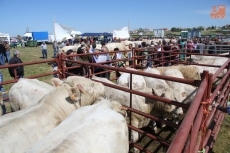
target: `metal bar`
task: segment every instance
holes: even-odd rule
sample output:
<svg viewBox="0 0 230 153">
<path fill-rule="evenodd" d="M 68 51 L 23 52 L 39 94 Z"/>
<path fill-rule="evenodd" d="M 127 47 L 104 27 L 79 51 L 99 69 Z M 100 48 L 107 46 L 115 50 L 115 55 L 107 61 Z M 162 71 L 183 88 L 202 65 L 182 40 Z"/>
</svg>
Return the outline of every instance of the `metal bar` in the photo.
<svg viewBox="0 0 230 153">
<path fill-rule="evenodd" d="M 150 114 L 145 113 L 135 109 L 131 108 L 127 106 L 126 106 L 122 105 L 128 109 L 126 110 L 128 110 L 135 113 L 149 118 L 158 122 L 164 123 L 165 124 L 169 126 L 177 129 L 178 127 L 179 129 L 179 125 L 176 124 L 160 118 L 158 118 Z"/>
<path fill-rule="evenodd" d="M 227 67 L 230 61 L 230 59 L 228 59 L 215 73 L 216 74 L 214 74 L 212 79 L 215 80 L 218 75 L 226 68 L 224 67 Z"/>
<path fill-rule="evenodd" d="M 44 59 L 46 60 L 39 61 L 29 62 L 25 62 L 17 64 L 11 64 L 5 65 L 1 65 L 0 68 L 1 69 L 12 67 L 20 66 L 31 65 L 45 63 L 51 62 L 55 62 L 55 59 Z"/>
<path fill-rule="evenodd" d="M 224 84 L 227 78 L 229 77 L 230 73 L 230 68 L 228 71 L 224 76 L 218 86 L 217 85 L 214 91 L 210 97 L 210 101 L 213 101 L 215 97 L 218 93 L 218 92 L 223 84 Z"/>
<path fill-rule="evenodd" d="M 130 146 L 132 146 L 138 149 L 142 152 L 148 153 L 152 153 L 152 152 L 138 145 L 137 144 L 130 141 L 129 142 Z"/>
<path fill-rule="evenodd" d="M 212 121 L 206 134 L 204 142 L 205 144 L 204 148 L 205 147 L 206 149 L 205 150 L 210 148 L 211 147 L 212 147 L 211 143 L 212 145 L 215 141 L 217 139 L 213 136 L 218 134 L 217 130 L 218 132 L 218 128 L 220 128 L 219 125 L 220 124 L 222 123 L 222 119 L 219 117 L 216 116 L 224 115 L 226 114 L 222 112 L 219 111 L 219 109 L 217 115 L 215 115 L 214 119 Z M 228 95 L 226 93 L 225 98 L 224 100 L 223 98 L 223 102 L 227 102 L 225 101 Z M 215 109 L 211 110 L 214 112 L 218 111 Z M 216 119 L 217 117 L 217 121 Z"/>
<path fill-rule="evenodd" d="M 130 83 L 129 81 L 130 86 L 130 90 L 132 90 L 132 74 L 130 74 Z M 132 106 L 132 94 L 130 91 L 130 108 L 134 108 Z M 130 111 L 130 123 L 132 126 L 132 111 Z M 131 131 L 130 129 L 129 134 L 130 139 L 128 140 L 131 140 Z"/>
<path fill-rule="evenodd" d="M 196 115 L 196 113 L 200 104 L 202 97 L 202 96 L 205 92 L 205 90 L 207 86 L 208 81 L 207 78 L 203 78 L 201 84 L 198 89 L 197 93 L 188 110 L 177 132 L 177 133 L 174 138 L 167 152 L 168 153 L 182 152 L 184 146 L 188 136 L 190 130 Z"/>
<path fill-rule="evenodd" d="M 203 113 L 203 106 L 201 105 L 198 111 L 198 113 L 193 125 L 192 126 L 192 130 L 190 135 L 190 139 L 188 139 L 188 141 L 185 147 L 184 153 L 190 153 L 194 151 L 195 146 L 198 142 L 199 145 L 199 143 L 197 139 L 199 135 L 200 126 L 202 121 Z"/>
<path fill-rule="evenodd" d="M 175 101 L 171 100 L 161 97 L 160 97 L 146 93 L 140 92 L 141 91 L 131 90 L 128 88 L 123 87 L 116 85 L 111 84 L 104 82 L 92 79 L 94 81 L 99 82 L 105 85 L 106 86 L 121 90 L 125 91 L 126 92 L 130 92 L 137 95 L 143 96 L 145 97 L 154 99 L 160 101 L 167 103 L 169 103 L 180 107 L 187 108 L 190 106 L 187 104 L 182 103 Z"/>
<path fill-rule="evenodd" d="M 207 92 L 211 90 L 208 88 L 211 88 L 210 83 L 213 83 L 208 81 L 211 81 L 210 77 L 208 73 L 204 73 L 205 77 L 206 79 L 207 77 L 207 86 L 205 90 L 205 92 L 202 98 L 202 103 L 201 103 L 203 106 L 203 116 L 201 126 L 201 132 L 202 130 L 201 137 L 201 141 L 200 145 L 199 150 L 202 150 L 203 146 L 204 146 L 203 141 L 205 137 L 206 129 L 207 127 L 205 126 L 206 120 L 208 116 L 208 110 L 209 112 L 208 107 L 209 103 L 207 98 L 211 95 L 207 95 L 210 94 Z"/>
<path fill-rule="evenodd" d="M 140 129 L 130 125 L 128 125 L 128 128 L 131 128 L 133 130 L 137 131 L 137 132 L 147 136 L 152 139 L 157 141 L 166 146 L 169 146 L 170 144 L 170 143 L 161 138 L 155 136 L 151 134 L 147 133 L 144 131 Z"/>
<path fill-rule="evenodd" d="M 119 71 L 129 73 L 145 76 L 152 77 L 156 78 L 161 79 L 172 81 L 188 84 L 196 86 L 200 83 L 200 80 L 196 80 L 186 79 L 179 78 L 167 76 L 163 76 L 161 75 L 148 73 L 139 71 L 135 71 L 127 69 L 123 69 L 110 66 L 102 65 L 91 63 L 90 63 L 79 61 L 66 60 L 64 61 L 69 61 L 77 63 L 91 66 L 95 66 L 115 71 Z"/>
</svg>

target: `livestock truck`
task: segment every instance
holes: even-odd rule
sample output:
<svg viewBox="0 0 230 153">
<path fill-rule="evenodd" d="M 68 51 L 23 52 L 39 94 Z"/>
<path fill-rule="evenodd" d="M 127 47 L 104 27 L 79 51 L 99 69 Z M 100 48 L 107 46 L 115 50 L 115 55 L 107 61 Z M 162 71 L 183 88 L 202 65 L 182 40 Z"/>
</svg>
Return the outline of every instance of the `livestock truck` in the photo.
<svg viewBox="0 0 230 153">
<path fill-rule="evenodd" d="M 44 42 L 48 43 L 49 41 L 48 31 L 44 31 L 40 32 L 29 32 L 25 33 L 23 37 L 25 43 L 25 47 L 26 46 L 30 45 L 27 43 L 30 41 L 36 41 L 36 43 L 37 41 L 36 46 L 42 44 L 40 43 Z"/>
</svg>

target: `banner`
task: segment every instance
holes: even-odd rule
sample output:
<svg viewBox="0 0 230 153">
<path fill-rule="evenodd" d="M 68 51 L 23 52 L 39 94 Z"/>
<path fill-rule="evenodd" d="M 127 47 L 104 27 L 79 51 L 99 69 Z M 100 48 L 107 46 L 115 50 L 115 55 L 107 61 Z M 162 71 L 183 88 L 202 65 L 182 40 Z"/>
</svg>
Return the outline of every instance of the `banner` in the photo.
<svg viewBox="0 0 230 153">
<path fill-rule="evenodd" d="M 116 38 L 125 39 L 129 39 L 130 38 L 129 29 L 128 27 L 123 27 L 122 29 L 118 30 L 113 30 L 113 38 L 116 37 Z"/>
</svg>

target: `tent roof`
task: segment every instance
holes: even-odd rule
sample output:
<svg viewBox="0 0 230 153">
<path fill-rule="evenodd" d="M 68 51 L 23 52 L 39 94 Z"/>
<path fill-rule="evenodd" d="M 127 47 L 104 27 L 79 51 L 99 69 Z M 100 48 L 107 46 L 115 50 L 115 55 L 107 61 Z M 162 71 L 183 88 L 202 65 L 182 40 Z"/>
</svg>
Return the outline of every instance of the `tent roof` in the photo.
<svg viewBox="0 0 230 153">
<path fill-rule="evenodd" d="M 112 34 L 110 33 L 85 33 L 81 34 L 81 36 L 112 36 Z"/>
<path fill-rule="evenodd" d="M 79 31 L 72 31 L 71 34 L 75 34 L 80 35 L 83 33 Z"/>
</svg>

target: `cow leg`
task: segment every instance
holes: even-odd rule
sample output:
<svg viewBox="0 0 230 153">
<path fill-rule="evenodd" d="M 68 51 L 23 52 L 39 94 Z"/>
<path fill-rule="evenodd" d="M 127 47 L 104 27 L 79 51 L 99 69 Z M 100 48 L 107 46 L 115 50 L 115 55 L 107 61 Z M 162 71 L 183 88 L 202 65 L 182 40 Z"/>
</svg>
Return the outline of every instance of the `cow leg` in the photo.
<svg viewBox="0 0 230 153">
<path fill-rule="evenodd" d="M 7 114 L 6 113 L 6 109 L 5 104 L 2 104 L 1 106 L 2 112 L 3 114 L 1 115 Z"/>
<path fill-rule="evenodd" d="M 167 124 L 163 123 L 161 125 L 162 128 L 166 127 L 166 125 Z M 167 117 L 165 117 L 164 120 L 167 121 Z"/>
<path fill-rule="evenodd" d="M 131 131 L 132 141 L 133 143 L 137 142 L 137 141 L 139 137 L 139 136 L 138 132 L 137 132 L 133 130 Z M 134 121 L 132 121 L 132 126 L 136 127 L 137 129 L 138 127 L 138 122 Z M 134 148 L 134 153 L 139 153 L 140 152 L 139 149 Z"/>
<path fill-rule="evenodd" d="M 153 132 L 157 133 L 157 125 L 155 120 L 152 120 L 150 124 L 150 127 L 155 131 Z"/>
</svg>

